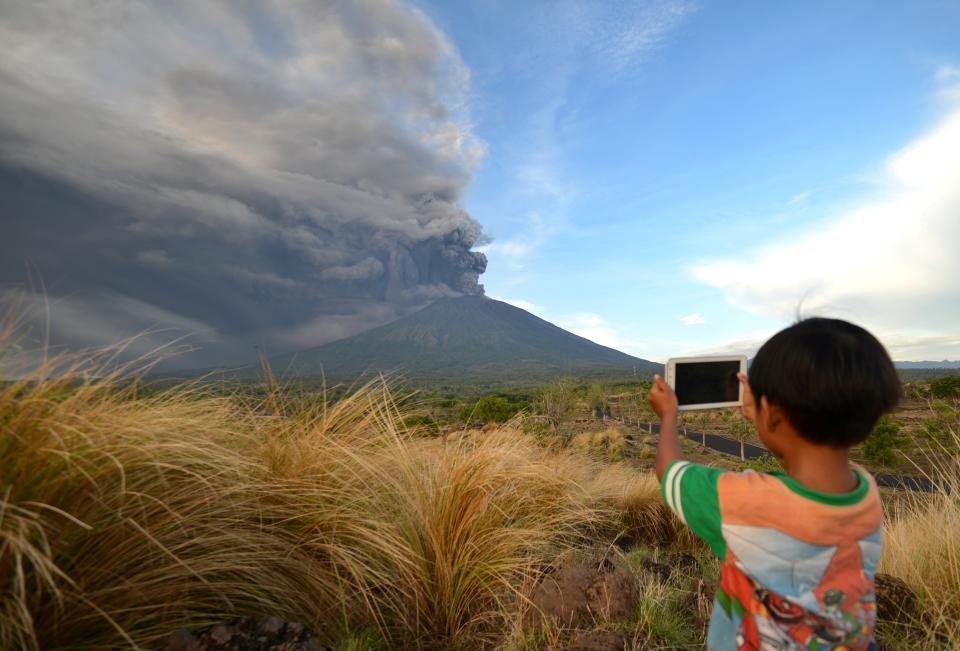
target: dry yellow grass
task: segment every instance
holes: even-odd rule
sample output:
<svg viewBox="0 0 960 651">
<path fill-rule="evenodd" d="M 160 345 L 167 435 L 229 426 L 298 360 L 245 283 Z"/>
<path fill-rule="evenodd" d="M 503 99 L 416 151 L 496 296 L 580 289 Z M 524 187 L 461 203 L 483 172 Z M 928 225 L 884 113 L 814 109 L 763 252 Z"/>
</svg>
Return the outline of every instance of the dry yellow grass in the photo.
<svg viewBox="0 0 960 651">
<path fill-rule="evenodd" d="M 590 455 L 599 460 L 614 461 L 622 460 L 626 443 L 623 435 L 617 428 L 609 428 L 600 431 L 580 433 L 573 439 L 572 444 L 577 451 Z"/>
<path fill-rule="evenodd" d="M 188 385 L 151 393 L 117 375 L 105 377 L 88 358 L 60 358 L 0 389 L 0 648 L 60 649 L 150 646 L 175 629 L 243 614 L 273 614 L 312 625 L 331 642 L 342 631 L 376 629 L 392 647 L 490 646 L 505 632 L 539 569 L 572 547 L 634 525 L 656 493 L 648 481 L 630 487 L 629 474 L 569 452 L 549 451 L 511 426 L 450 441 L 418 437 L 404 430 L 402 417 L 385 386 L 373 383 L 332 404 L 315 395 L 286 400 L 275 394 L 256 400 Z M 628 503 L 638 505 L 630 519 L 620 515 Z"/>
<path fill-rule="evenodd" d="M 932 644 L 960 648 L 960 458 L 956 452 L 960 447 L 960 432 L 955 421 L 948 425 L 948 444 L 939 460 L 931 461 L 934 471 L 928 476 L 942 488 L 932 494 L 914 493 L 900 497 L 887 515 L 883 533 L 883 546 L 878 570 L 901 578 L 919 594 L 923 603 L 922 615 L 914 624 L 918 633 Z"/>
</svg>

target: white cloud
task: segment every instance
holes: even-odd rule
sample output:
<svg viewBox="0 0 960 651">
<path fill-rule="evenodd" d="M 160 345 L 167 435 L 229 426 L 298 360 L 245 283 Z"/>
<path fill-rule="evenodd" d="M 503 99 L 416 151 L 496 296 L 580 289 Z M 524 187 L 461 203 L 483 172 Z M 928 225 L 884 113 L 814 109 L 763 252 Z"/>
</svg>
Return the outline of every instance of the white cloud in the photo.
<svg viewBox="0 0 960 651">
<path fill-rule="evenodd" d="M 687 315 L 680 318 L 680 321 L 687 325 L 700 325 L 706 323 L 705 318 L 701 314 L 697 313 L 694 313 Z"/>
<path fill-rule="evenodd" d="M 558 325 L 563 328 L 597 343 L 614 348 L 621 349 L 623 343 L 613 328 L 604 318 L 597 314 L 589 312 L 580 312 L 567 315 L 558 321 Z"/>
<path fill-rule="evenodd" d="M 886 341 L 899 337 L 953 337 L 960 329 L 960 143 L 960 108 L 955 108 L 935 127 L 888 158 L 879 188 L 856 208 L 837 214 L 804 232 L 790 233 L 736 259 L 706 260 L 690 268 L 696 278 L 723 291 L 730 302 L 755 313 L 791 320 L 800 306 L 805 314 L 825 314 L 858 321 Z M 952 357 L 960 358 L 960 346 L 946 347 Z M 913 351 L 921 357 L 926 354 L 922 346 Z"/>
<path fill-rule="evenodd" d="M 661 44 L 682 24 L 683 20 L 698 10 L 694 3 L 672 0 L 644 3 L 569 3 L 561 5 L 561 20 L 566 23 L 566 36 L 571 40 L 566 44 L 576 58 L 595 58 L 598 67 L 605 68 L 614 76 L 624 73 L 644 59 Z"/>
<path fill-rule="evenodd" d="M 935 81 L 941 84 L 948 84 L 960 82 L 960 66 L 944 65 L 937 70 L 934 76 Z"/>
<path fill-rule="evenodd" d="M 939 96 L 947 102 L 953 104 L 960 103 L 960 66 L 948 65 L 944 65 L 939 68 L 934 75 L 934 80 L 938 87 Z"/>
<path fill-rule="evenodd" d="M 795 205 L 803 202 L 807 200 L 811 195 L 811 191 L 805 191 L 795 195 L 788 201 L 788 205 Z"/>
<path fill-rule="evenodd" d="M 566 315 L 554 321 L 558 326 L 594 342 L 632 355 L 641 356 L 643 351 L 646 347 L 646 342 L 641 342 L 624 337 L 621 333 L 602 316 L 591 312 L 579 312 Z"/>
<path fill-rule="evenodd" d="M 548 238 L 551 233 L 547 227 L 541 214 L 534 211 L 526 215 L 527 221 L 520 231 L 515 237 L 501 241 L 493 241 L 489 243 L 475 248 L 475 249 L 489 256 L 495 256 L 505 258 L 506 263 L 515 269 L 522 269 L 527 258 L 534 253 Z"/>
</svg>

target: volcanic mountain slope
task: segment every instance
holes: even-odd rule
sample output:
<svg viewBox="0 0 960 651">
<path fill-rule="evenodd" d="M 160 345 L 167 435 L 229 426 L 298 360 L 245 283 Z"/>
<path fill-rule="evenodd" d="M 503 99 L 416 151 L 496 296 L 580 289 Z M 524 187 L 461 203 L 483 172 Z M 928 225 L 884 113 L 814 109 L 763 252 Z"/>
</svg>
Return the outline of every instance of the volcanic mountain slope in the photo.
<svg viewBox="0 0 960 651">
<path fill-rule="evenodd" d="M 480 296 L 441 299 L 413 314 L 357 335 L 298 353 L 271 358 L 271 366 L 279 373 L 304 377 L 322 375 L 340 381 L 351 381 L 372 373 L 398 374 L 413 379 L 436 379 L 509 383 L 538 381 L 564 374 L 579 376 L 647 375 L 662 370 L 662 365 L 628 355 L 571 333 L 510 304 Z"/>
</svg>

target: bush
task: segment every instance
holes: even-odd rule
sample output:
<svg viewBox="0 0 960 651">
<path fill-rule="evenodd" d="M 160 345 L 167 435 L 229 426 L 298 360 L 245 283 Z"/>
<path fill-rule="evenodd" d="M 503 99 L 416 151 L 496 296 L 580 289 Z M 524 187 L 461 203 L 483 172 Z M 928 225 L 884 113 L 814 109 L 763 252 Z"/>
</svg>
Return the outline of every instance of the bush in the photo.
<svg viewBox="0 0 960 651">
<path fill-rule="evenodd" d="M 956 375 L 952 375 L 936 379 L 930 382 L 930 387 L 932 395 L 937 398 L 960 398 L 960 376 Z"/>
<path fill-rule="evenodd" d="M 612 428 L 603 431 L 595 432 L 585 432 L 576 436 L 573 441 L 573 448 L 595 458 L 612 462 L 622 460 L 626 443 L 625 439 L 619 430 Z"/>
<path fill-rule="evenodd" d="M 496 396 L 484 396 L 477 401 L 474 411 L 474 415 L 476 419 L 487 422 L 505 422 L 516 413 L 516 409 L 504 398 Z"/>
<path fill-rule="evenodd" d="M 739 462 L 736 467 L 737 472 L 750 469 L 760 472 L 783 472 L 783 466 L 776 457 L 768 453 L 764 453 L 760 457 Z"/>
<path fill-rule="evenodd" d="M 878 421 L 862 445 L 862 452 L 865 458 L 883 465 L 891 465 L 896 461 L 895 450 L 901 446 L 901 441 L 899 436 L 900 426 L 891 416 L 885 414 Z"/>
<path fill-rule="evenodd" d="M 542 387 L 539 393 L 538 404 L 539 409 L 549 420 L 554 429 L 559 428 L 561 424 L 569 418 L 573 412 L 575 404 L 575 386 L 571 377 L 561 377 Z"/>
</svg>

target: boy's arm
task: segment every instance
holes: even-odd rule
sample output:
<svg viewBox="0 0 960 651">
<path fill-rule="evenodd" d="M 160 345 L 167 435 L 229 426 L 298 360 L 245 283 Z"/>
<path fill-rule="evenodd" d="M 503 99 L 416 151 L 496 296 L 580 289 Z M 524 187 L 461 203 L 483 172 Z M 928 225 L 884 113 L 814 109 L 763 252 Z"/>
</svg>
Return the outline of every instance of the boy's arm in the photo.
<svg viewBox="0 0 960 651">
<path fill-rule="evenodd" d="M 648 401 L 660 420 L 661 424 L 655 464 L 655 470 L 658 480 L 662 480 L 668 466 L 672 462 L 683 458 L 677 428 L 678 401 L 674 392 L 661 376 L 655 375 L 652 387 L 648 395 Z"/>
<path fill-rule="evenodd" d="M 666 504 L 694 533 L 707 542 L 721 560 L 726 557 L 726 545 L 723 538 L 717 485 L 721 470 L 684 461 L 677 431 L 678 402 L 675 393 L 659 375 L 655 375 L 653 385 L 647 399 L 662 422 L 655 465 L 657 476 L 661 483 L 661 493 Z"/>
</svg>

